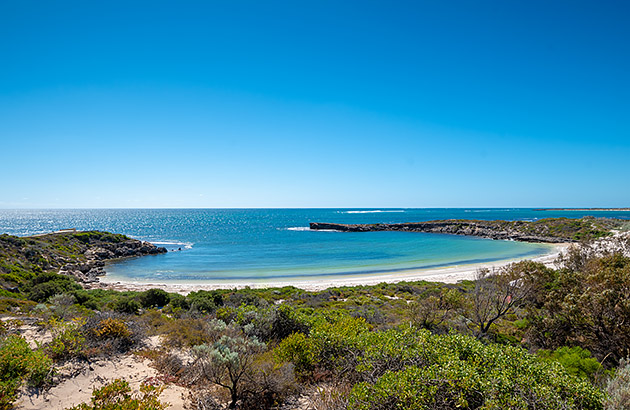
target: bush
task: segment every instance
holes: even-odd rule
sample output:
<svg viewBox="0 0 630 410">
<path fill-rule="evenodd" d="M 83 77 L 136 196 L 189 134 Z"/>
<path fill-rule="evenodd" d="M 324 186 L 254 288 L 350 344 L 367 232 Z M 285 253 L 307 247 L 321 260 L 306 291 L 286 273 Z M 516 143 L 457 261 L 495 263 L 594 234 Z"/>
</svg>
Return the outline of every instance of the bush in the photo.
<svg viewBox="0 0 630 410">
<path fill-rule="evenodd" d="M 81 289 L 80 285 L 78 285 L 72 277 L 49 272 L 45 272 L 38 275 L 31 280 L 31 287 L 28 296 L 29 299 L 37 302 L 44 302 L 54 295 L 66 293 Z"/>
<path fill-rule="evenodd" d="M 367 381 L 354 386 L 350 399 L 350 408 L 363 410 L 389 408 L 421 409 L 430 408 L 450 408 L 525 409 L 530 408 L 553 409 L 602 409 L 603 394 L 585 380 L 569 375 L 559 364 L 540 361 L 522 349 L 494 344 L 486 345 L 471 337 L 459 335 L 437 336 L 421 332 L 419 341 L 414 345 L 406 345 L 410 337 L 399 331 L 392 331 L 377 335 L 370 334 L 362 344 L 370 348 L 356 369 L 363 372 L 362 377 L 368 380 L 375 374 L 379 374 L 379 364 L 388 363 L 385 359 L 390 358 L 388 366 L 395 370 L 387 370 L 374 381 Z"/>
<path fill-rule="evenodd" d="M 19 311 L 26 312 L 31 310 L 37 304 L 30 300 L 25 300 L 14 297 L 0 297 L 0 313 L 14 313 Z"/>
<path fill-rule="evenodd" d="M 53 339 L 47 348 L 50 355 L 56 362 L 78 356 L 83 356 L 86 340 L 80 329 L 84 323 L 84 319 L 80 319 L 66 322 L 57 319 L 53 317 L 50 322 L 52 329 Z"/>
<path fill-rule="evenodd" d="M 10 335 L 0 341 L 0 409 L 5 409 L 12 408 L 12 404 L 17 395 L 17 390 L 25 379 L 32 385 L 40 385 L 49 373 L 53 362 L 40 350 L 33 351 L 29 347 L 27 342 L 21 336 Z"/>
<path fill-rule="evenodd" d="M 140 301 L 141 305 L 145 308 L 156 307 L 162 307 L 166 306 L 169 302 L 170 298 L 169 294 L 165 291 L 161 289 L 150 289 L 140 294 Z"/>
<path fill-rule="evenodd" d="M 86 351 L 89 356 L 95 356 L 108 354 L 123 353 L 129 351 L 132 347 L 139 346 L 144 336 L 141 328 L 132 321 L 125 321 L 122 317 L 112 316 L 108 314 L 100 314 L 87 319 L 81 330 L 86 339 Z"/>
<path fill-rule="evenodd" d="M 180 319 L 168 322 L 158 330 L 165 334 L 165 345 L 172 347 L 191 347 L 204 344 L 211 343 L 218 339 L 220 334 L 226 327 L 225 323 L 219 320 L 189 319 Z"/>
<path fill-rule="evenodd" d="M 606 404 L 606 410 L 624 410 L 630 408 L 630 361 L 627 359 L 622 359 L 619 368 L 618 368 L 614 377 L 610 379 L 606 387 L 607 397 L 605 404 Z"/>
<path fill-rule="evenodd" d="M 125 297 L 123 296 L 116 301 L 114 305 L 114 311 L 121 313 L 133 314 L 137 314 L 141 306 L 134 298 L 130 297 Z"/>
<path fill-rule="evenodd" d="M 315 363 L 315 349 L 312 340 L 303 334 L 299 333 L 295 333 L 284 339 L 274 350 L 274 353 L 279 361 L 287 361 L 294 364 L 296 374 L 302 377 L 306 377 L 313 371 Z"/>
<path fill-rule="evenodd" d="M 170 305 L 173 309 L 177 309 L 188 310 L 190 307 L 190 303 L 189 305 L 188 301 L 185 296 L 178 294 L 172 294 L 170 297 Z"/>
<path fill-rule="evenodd" d="M 115 379 L 114 381 L 98 389 L 95 389 L 92 394 L 91 404 L 83 403 L 66 410 L 165 410 L 169 405 L 159 400 L 159 396 L 163 390 L 162 386 L 157 388 L 150 385 L 144 384 L 140 387 L 140 393 L 132 394 L 128 382 L 122 379 Z"/>
<path fill-rule="evenodd" d="M 541 350 L 537 352 L 538 356 L 546 360 L 553 360 L 559 362 L 566 370 L 571 375 L 593 379 L 598 372 L 602 370 L 602 366 L 596 359 L 591 357 L 591 353 L 587 350 L 583 349 L 578 346 L 574 347 L 565 347 L 567 346 L 556 349 L 555 351 L 551 352 L 547 350 Z"/>
<path fill-rule="evenodd" d="M 385 331 L 370 331 L 366 322 L 339 314 L 333 314 L 324 319 L 320 317 L 315 320 L 308 336 L 295 334 L 281 342 L 276 351 L 276 356 L 294 363 L 298 374 L 312 372 L 313 379 L 327 371 L 336 382 L 354 384 L 350 398 L 350 408 L 364 410 L 399 408 L 409 409 L 450 408 L 525 409 L 529 408 L 552 409 L 602 409 L 603 394 L 586 380 L 568 374 L 559 363 L 541 361 L 520 348 L 495 344 L 485 345 L 474 337 L 459 335 L 435 335 L 428 331 L 406 326 Z"/>
<path fill-rule="evenodd" d="M 105 318 L 98 323 L 97 327 L 92 330 L 95 336 L 101 339 L 114 338 L 131 338 L 131 333 L 129 329 L 125 323 L 121 319 L 109 318 Z"/>
<path fill-rule="evenodd" d="M 239 400 L 243 399 L 246 392 L 247 381 L 252 379 L 253 374 L 256 370 L 256 357 L 265 350 L 266 346 L 255 339 L 248 338 L 234 333 L 230 335 L 225 334 L 218 340 L 211 345 L 203 345 L 195 346 L 193 351 L 197 359 L 197 366 L 201 367 L 199 372 L 207 381 L 228 389 L 230 396 L 229 408 L 234 408 Z"/>
<path fill-rule="evenodd" d="M 197 310 L 197 311 L 205 313 L 211 313 L 218 307 L 223 305 L 223 297 L 219 292 L 215 291 L 209 291 L 199 290 L 201 291 L 193 292 L 189 293 L 186 299 L 191 309 Z"/>
</svg>

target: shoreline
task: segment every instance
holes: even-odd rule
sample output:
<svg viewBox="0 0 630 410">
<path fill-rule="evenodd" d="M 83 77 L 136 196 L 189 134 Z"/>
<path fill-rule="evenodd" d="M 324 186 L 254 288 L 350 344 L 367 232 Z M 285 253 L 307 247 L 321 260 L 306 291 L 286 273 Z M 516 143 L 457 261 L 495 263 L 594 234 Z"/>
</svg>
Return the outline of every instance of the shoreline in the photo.
<svg viewBox="0 0 630 410">
<path fill-rule="evenodd" d="M 455 283 L 462 280 L 472 280 L 478 269 L 483 268 L 496 269 L 523 260 L 530 260 L 543 263 L 547 266 L 553 265 L 559 254 L 563 252 L 570 247 L 573 243 L 558 243 L 553 245 L 548 253 L 531 258 L 510 259 L 464 265 L 458 265 L 436 268 L 400 270 L 375 274 L 331 277 L 320 277 L 304 279 L 294 278 L 290 280 L 236 280 L 214 281 L 206 283 L 144 282 L 120 281 L 121 280 L 106 281 L 107 276 L 101 276 L 99 282 L 93 287 L 123 291 L 142 291 L 154 288 L 158 288 L 173 293 L 187 294 L 193 291 L 242 288 L 270 288 L 291 286 L 308 291 L 319 291 L 334 287 L 372 285 L 383 283 L 395 283 L 403 281 L 427 281 L 449 283 Z"/>
</svg>

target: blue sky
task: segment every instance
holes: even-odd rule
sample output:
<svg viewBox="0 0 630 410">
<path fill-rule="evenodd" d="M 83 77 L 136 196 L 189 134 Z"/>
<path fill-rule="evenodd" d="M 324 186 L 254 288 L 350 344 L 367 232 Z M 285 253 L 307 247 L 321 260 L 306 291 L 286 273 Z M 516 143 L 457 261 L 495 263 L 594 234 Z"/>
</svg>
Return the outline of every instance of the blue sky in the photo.
<svg viewBox="0 0 630 410">
<path fill-rule="evenodd" d="M 0 2 L 0 152 L 3 168 L 0 178 L 0 208 L 151 207 L 447 207 L 630 206 L 628 159 L 630 155 L 630 46 L 630 3 L 618 1 L 411 1 L 407 2 L 339 1 L 296 2 L 254 1 L 110 1 L 106 2 L 4 0 Z"/>
</svg>

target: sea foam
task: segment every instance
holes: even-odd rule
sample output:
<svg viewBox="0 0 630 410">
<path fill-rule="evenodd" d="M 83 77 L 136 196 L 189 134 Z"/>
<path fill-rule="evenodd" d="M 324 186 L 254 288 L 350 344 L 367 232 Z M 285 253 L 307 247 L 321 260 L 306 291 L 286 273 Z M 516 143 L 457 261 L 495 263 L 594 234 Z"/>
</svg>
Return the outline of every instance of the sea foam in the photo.
<svg viewBox="0 0 630 410">
<path fill-rule="evenodd" d="M 148 241 L 155 245 L 162 245 L 183 247 L 186 249 L 190 249 L 192 248 L 194 244 L 192 243 L 185 242 L 169 241 Z"/>
<path fill-rule="evenodd" d="M 376 213 L 396 213 L 405 212 L 405 210 L 369 210 L 365 211 L 339 211 L 339 213 L 356 214 Z"/>
</svg>

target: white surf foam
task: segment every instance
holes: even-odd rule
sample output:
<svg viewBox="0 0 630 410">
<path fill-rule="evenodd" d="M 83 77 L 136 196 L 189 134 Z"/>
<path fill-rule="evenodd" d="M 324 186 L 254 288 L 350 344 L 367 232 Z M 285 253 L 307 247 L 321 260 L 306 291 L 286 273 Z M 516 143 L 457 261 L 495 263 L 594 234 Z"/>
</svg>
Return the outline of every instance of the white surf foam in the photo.
<svg viewBox="0 0 630 410">
<path fill-rule="evenodd" d="M 192 248 L 194 244 L 192 243 L 188 243 L 173 241 L 148 241 L 155 245 L 159 245 L 174 246 L 183 247 L 186 249 L 190 249 Z"/>
<path fill-rule="evenodd" d="M 342 231 L 330 229 L 323 229 L 311 230 L 310 227 L 291 227 L 287 228 L 284 228 L 284 229 L 292 231 L 299 231 L 318 232 L 342 232 Z"/>
<path fill-rule="evenodd" d="M 364 211 L 339 211 L 339 213 L 355 214 L 374 213 L 396 213 L 405 212 L 405 210 L 368 210 Z"/>
</svg>

